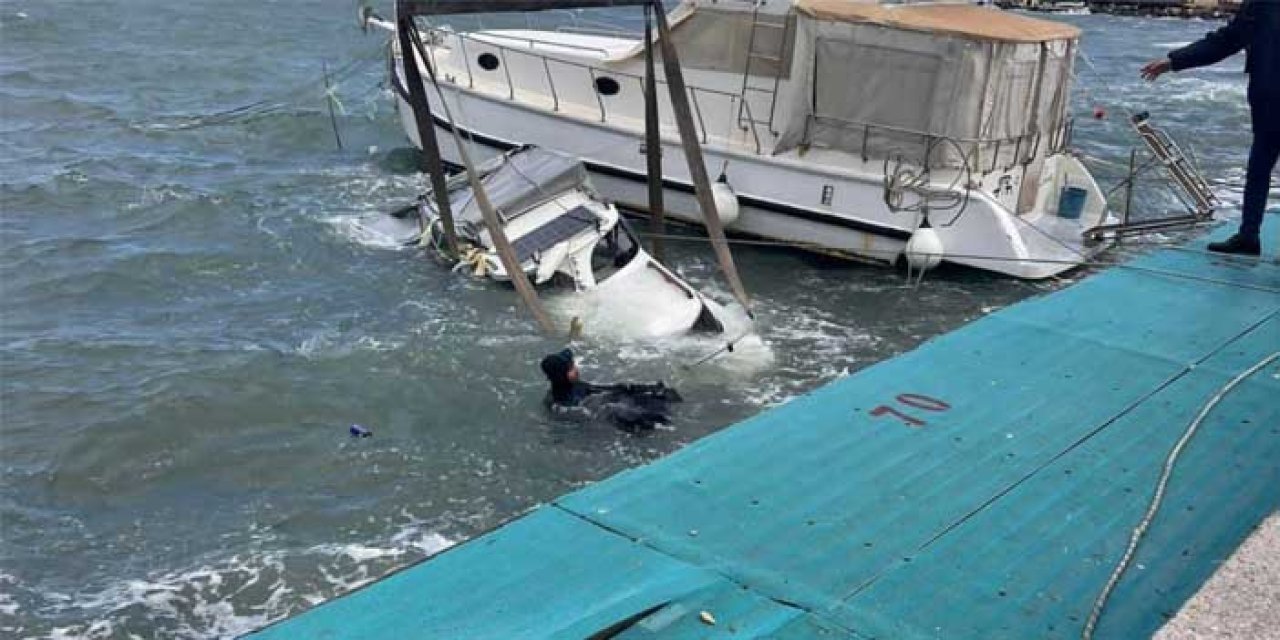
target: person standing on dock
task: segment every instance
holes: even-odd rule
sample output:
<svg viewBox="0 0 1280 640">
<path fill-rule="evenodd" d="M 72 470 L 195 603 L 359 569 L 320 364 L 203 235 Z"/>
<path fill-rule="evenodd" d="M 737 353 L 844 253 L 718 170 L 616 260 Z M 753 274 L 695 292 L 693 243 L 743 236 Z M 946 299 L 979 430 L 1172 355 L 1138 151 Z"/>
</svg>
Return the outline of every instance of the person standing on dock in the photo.
<svg viewBox="0 0 1280 640">
<path fill-rule="evenodd" d="M 1248 97 L 1252 116 L 1253 140 L 1248 163 L 1240 229 L 1238 233 L 1226 241 L 1209 244 L 1208 249 L 1215 252 L 1256 256 L 1261 254 L 1260 231 L 1269 193 L 1271 177 L 1280 154 L 1280 0 L 1246 0 L 1231 22 L 1194 43 L 1170 52 L 1167 57 L 1149 62 L 1140 70 L 1144 79 L 1152 81 L 1167 72 L 1212 65 L 1242 50 L 1246 51 L 1246 72 L 1249 76 Z"/>
</svg>

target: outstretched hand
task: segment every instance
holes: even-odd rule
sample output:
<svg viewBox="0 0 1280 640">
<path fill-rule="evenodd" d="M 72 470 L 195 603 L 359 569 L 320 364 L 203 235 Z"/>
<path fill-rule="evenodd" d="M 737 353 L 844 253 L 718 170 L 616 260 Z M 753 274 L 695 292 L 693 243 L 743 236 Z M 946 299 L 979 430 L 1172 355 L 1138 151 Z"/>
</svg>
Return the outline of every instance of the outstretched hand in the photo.
<svg viewBox="0 0 1280 640">
<path fill-rule="evenodd" d="M 1149 82 L 1156 80 L 1158 77 L 1171 70 L 1171 60 L 1166 57 L 1147 62 L 1149 63 L 1143 66 L 1140 72 L 1143 79 Z"/>
</svg>

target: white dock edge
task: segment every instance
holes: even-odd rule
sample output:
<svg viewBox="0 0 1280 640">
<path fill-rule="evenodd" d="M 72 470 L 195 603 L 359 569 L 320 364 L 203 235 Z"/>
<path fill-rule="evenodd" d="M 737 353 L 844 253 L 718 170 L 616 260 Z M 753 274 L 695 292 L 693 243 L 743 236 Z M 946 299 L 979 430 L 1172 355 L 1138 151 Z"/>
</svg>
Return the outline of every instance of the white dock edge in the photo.
<svg viewBox="0 0 1280 640">
<path fill-rule="evenodd" d="M 1249 640 L 1280 637 L 1280 513 L 1276 513 L 1265 520 L 1166 625 L 1155 636 L 1156 640 L 1219 639 L 1234 639 Z"/>
</svg>

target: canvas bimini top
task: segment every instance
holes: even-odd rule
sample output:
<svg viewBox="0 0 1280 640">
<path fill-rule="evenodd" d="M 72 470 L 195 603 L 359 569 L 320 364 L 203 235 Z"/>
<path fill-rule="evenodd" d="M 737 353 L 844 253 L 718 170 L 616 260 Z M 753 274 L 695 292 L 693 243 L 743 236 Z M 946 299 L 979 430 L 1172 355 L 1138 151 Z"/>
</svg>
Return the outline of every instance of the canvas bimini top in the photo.
<svg viewBox="0 0 1280 640">
<path fill-rule="evenodd" d="M 825 21 L 880 25 L 892 28 L 949 35 L 979 40 L 1016 43 L 1036 43 L 1078 39 L 1080 29 L 1068 24 L 1035 19 L 1004 11 L 965 4 L 885 5 L 873 1 L 843 0 L 795 0 L 794 6 L 797 11 L 812 18 Z"/>
<path fill-rule="evenodd" d="M 537 147 L 526 147 L 518 151 L 496 157 L 477 169 L 492 204 L 506 223 L 538 205 L 571 190 L 581 188 L 592 190 L 585 166 L 576 158 L 548 149 Z M 470 186 L 465 184 L 450 194 L 455 218 L 462 223 L 474 225 L 478 229 L 483 227 L 483 220 Z"/>
</svg>

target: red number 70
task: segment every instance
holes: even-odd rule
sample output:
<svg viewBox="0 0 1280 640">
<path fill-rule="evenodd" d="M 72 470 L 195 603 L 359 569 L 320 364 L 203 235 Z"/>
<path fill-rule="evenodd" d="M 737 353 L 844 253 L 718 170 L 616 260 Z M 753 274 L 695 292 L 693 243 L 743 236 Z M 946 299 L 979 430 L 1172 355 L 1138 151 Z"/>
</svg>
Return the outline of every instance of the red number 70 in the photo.
<svg viewBox="0 0 1280 640">
<path fill-rule="evenodd" d="M 943 412 L 948 410 L 952 407 L 946 402 L 931 397 L 918 394 L 904 393 L 896 396 L 897 403 L 925 411 L 936 412 Z M 891 415 L 906 425 L 913 427 L 924 427 L 928 422 L 902 412 L 890 406 L 880 405 L 870 411 L 870 416 L 877 417 Z"/>
</svg>

